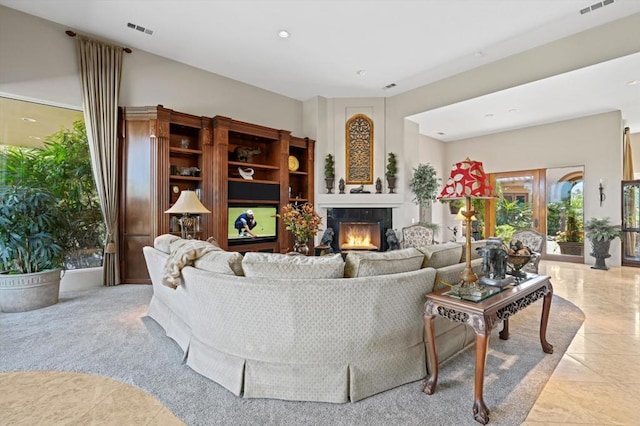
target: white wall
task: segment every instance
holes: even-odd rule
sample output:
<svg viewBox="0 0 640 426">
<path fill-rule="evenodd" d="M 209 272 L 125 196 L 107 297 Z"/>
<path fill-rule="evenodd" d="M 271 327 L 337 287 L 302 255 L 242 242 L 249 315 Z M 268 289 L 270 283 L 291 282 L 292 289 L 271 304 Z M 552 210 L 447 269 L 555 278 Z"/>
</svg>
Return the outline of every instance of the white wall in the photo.
<svg viewBox="0 0 640 426">
<path fill-rule="evenodd" d="M 139 50 L 134 50 L 132 54 L 124 54 L 120 105 L 125 106 L 163 105 L 167 108 L 186 113 L 205 116 L 223 115 L 239 120 L 292 131 L 295 136 L 308 136 L 302 133 L 302 102 Z M 66 27 L 0 5 L 0 95 L 4 95 L 81 108 L 82 101 L 74 40 L 65 34 Z"/>
</svg>

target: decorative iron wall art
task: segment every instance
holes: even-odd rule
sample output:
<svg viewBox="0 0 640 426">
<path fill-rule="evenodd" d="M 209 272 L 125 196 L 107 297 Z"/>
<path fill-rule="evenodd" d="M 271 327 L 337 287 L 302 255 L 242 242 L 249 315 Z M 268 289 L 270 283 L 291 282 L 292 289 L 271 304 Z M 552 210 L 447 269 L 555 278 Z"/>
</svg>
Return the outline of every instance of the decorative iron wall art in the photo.
<svg viewBox="0 0 640 426">
<path fill-rule="evenodd" d="M 370 118 L 363 114 L 356 114 L 346 122 L 346 150 L 347 184 L 373 184 L 373 122 Z"/>
</svg>

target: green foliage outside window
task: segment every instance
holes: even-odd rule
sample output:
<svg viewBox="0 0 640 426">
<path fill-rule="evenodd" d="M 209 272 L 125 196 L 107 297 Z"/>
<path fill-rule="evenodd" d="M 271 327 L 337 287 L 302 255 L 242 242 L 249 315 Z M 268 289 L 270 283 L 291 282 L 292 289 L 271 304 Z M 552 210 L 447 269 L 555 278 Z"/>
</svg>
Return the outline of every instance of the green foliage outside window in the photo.
<svg viewBox="0 0 640 426">
<path fill-rule="evenodd" d="M 8 146 L 0 148 L 0 184 L 7 186 L 17 185 L 44 189 L 51 193 L 58 201 L 60 213 L 72 222 L 71 231 L 62 242 L 65 251 L 70 253 L 65 262 L 65 268 L 70 269 L 91 266 L 101 266 L 102 252 L 105 229 L 92 171 L 85 125 L 82 120 L 75 121 L 71 129 L 63 129 L 45 138 L 44 146 L 40 148 L 29 148 L 13 146 Z"/>
</svg>

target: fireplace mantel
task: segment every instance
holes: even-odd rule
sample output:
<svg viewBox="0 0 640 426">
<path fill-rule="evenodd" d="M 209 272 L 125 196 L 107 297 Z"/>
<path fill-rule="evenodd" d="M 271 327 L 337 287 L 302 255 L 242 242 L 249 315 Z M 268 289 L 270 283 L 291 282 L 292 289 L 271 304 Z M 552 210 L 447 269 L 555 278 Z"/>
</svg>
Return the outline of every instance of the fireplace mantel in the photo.
<svg viewBox="0 0 640 426">
<path fill-rule="evenodd" d="M 367 194 L 356 194 L 347 193 L 343 194 L 316 194 L 315 199 L 316 207 L 320 208 L 341 207 L 398 207 L 402 206 L 403 200 L 402 195 L 397 193 L 391 194 L 377 194 L 373 193 Z"/>
</svg>

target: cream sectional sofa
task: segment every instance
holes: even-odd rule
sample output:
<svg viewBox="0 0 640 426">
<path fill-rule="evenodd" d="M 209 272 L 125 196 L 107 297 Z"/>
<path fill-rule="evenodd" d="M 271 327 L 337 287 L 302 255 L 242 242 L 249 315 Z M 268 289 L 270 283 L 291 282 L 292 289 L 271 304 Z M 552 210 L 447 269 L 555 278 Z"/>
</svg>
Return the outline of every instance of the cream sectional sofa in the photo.
<svg viewBox="0 0 640 426">
<path fill-rule="evenodd" d="M 160 236 L 152 247 L 144 247 L 144 253 L 153 285 L 153 294 L 148 313 L 184 351 L 187 365 L 197 372 L 215 381 L 238 396 L 324 402 L 354 402 L 379 392 L 426 377 L 427 367 L 423 322 L 424 295 L 445 282 L 455 282 L 464 268 L 462 247 L 454 243 L 382 253 L 349 253 L 344 261 L 340 255 L 313 257 L 260 253 L 241 254 L 219 250 L 210 251 L 181 270 L 181 283 L 174 289 L 162 284 L 165 265 L 175 259 L 174 236 Z M 444 320 L 435 322 L 439 362 L 445 360 L 474 341 L 474 333 L 464 325 Z M 478 259 L 472 263 L 476 270 L 481 266 Z"/>
</svg>

